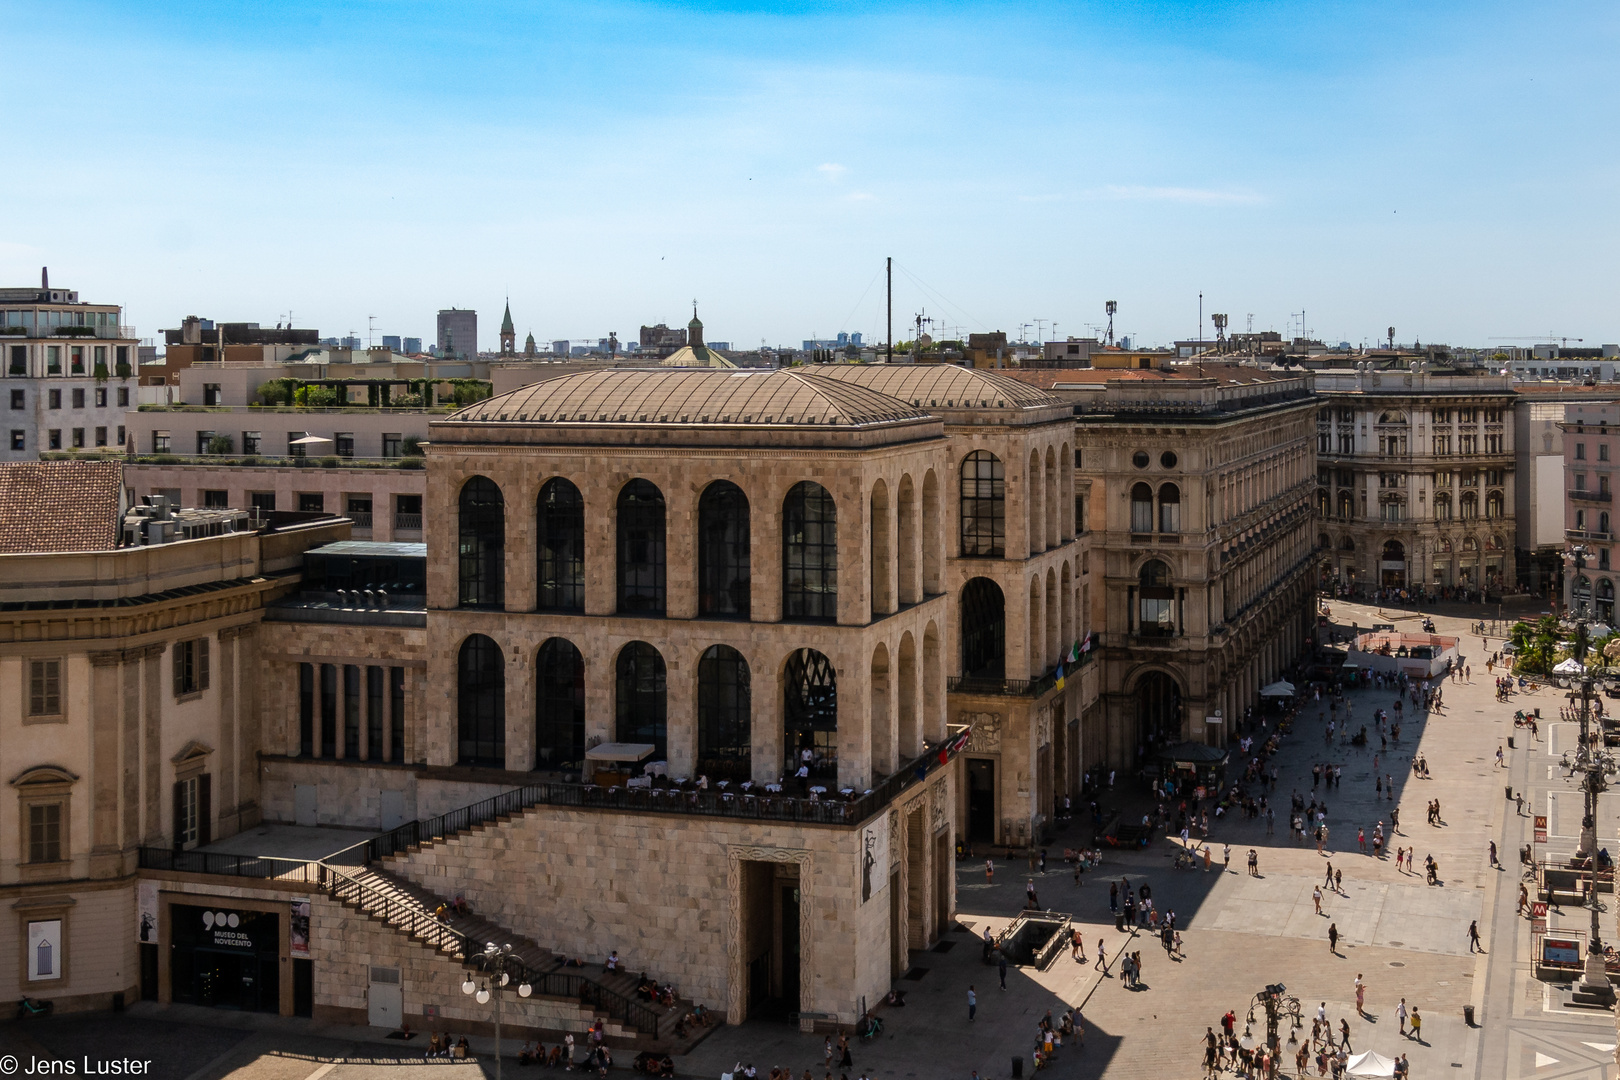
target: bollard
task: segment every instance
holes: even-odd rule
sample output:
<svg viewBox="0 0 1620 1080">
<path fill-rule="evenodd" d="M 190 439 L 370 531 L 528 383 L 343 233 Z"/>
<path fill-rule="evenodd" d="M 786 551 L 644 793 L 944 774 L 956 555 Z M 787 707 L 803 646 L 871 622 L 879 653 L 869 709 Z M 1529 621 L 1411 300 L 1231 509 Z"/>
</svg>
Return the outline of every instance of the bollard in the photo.
<svg viewBox="0 0 1620 1080">
<path fill-rule="evenodd" d="M 1511 785 L 1506 785 L 1505 797 L 1509 800 L 1513 800 L 1513 790 Z"/>
<path fill-rule="evenodd" d="M 1466 1025 L 1472 1029 L 1475 1025 L 1475 1010 L 1474 1005 L 1464 1005 L 1464 1015 Z"/>
<path fill-rule="evenodd" d="M 1507 747 L 1511 749 L 1515 748 L 1515 743 L 1514 736 L 1508 736 L 1507 741 Z"/>
<path fill-rule="evenodd" d="M 1021 1055 L 1015 1055 L 1011 1057 L 1011 1076 L 1016 1080 L 1023 1076 L 1023 1059 Z"/>
</svg>

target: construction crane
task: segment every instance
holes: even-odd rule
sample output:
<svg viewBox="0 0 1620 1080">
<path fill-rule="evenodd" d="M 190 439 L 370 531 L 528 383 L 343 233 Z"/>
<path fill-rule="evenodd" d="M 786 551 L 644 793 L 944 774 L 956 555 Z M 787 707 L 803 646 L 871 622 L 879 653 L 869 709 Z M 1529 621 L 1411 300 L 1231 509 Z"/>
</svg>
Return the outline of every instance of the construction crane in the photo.
<svg viewBox="0 0 1620 1080">
<path fill-rule="evenodd" d="M 1560 343 L 1561 347 L 1567 347 L 1568 343 L 1572 341 L 1579 343 L 1585 340 L 1580 337 L 1560 336 L 1550 333 L 1545 335 L 1523 336 L 1494 336 L 1487 339 L 1494 341 L 1530 341 L 1540 343 L 1550 343 L 1556 341 Z"/>
</svg>

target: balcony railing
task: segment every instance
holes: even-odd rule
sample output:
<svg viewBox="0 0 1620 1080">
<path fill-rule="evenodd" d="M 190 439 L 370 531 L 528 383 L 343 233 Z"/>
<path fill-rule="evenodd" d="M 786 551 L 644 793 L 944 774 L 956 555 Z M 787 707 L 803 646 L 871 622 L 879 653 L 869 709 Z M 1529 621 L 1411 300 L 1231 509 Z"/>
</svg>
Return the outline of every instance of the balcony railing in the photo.
<svg viewBox="0 0 1620 1080">
<path fill-rule="evenodd" d="M 372 529 L 372 513 L 368 511 L 351 511 L 346 514 L 354 524 L 355 528 Z"/>
<path fill-rule="evenodd" d="M 394 517 L 394 530 L 418 531 L 422 529 L 423 514 L 396 513 Z"/>
<path fill-rule="evenodd" d="M 271 455 L 247 453 L 212 454 L 179 454 L 166 450 L 156 449 L 150 453 L 134 455 L 128 459 L 128 464 L 159 465 L 201 465 L 252 468 L 294 468 L 317 469 L 322 468 L 419 470 L 425 468 L 425 458 L 420 456 L 378 457 L 342 456 L 335 454 L 305 455 Z"/>
<path fill-rule="evenodd" d="M 1613 542 L 1615 535 L 1611 532 L 1580 529 L 1568 529 L 1565 536 L 1570 539 L 1589 540 L 1604 542 Z"/>
<path fill-rule="evenodd" d="M 1570 489 L 1567 493 L 1569 498 L 1577 501 L 1610 502 L 1612 498 L 1611 492 L 1602 490 Z"/>
<path fill-rule="evenodd" d="M 138 854 L 138 868 L 179 873 L 190 873 L 271 880 L 293 884 L 325 884 L 325 869 L 320 862 L 277 857 L 240 855 L 194 851 L 176 851 L 170 848 L 140 847 Z"/>
<path fill-rule="evenodd" d="M 1055 687 L 1057 668 L 1036 679 L 1010 679 L 992 676 L 948 676 L 947 681 L 947 691 L 953 693 L 1006 696 L 1020 696 L 1039 697 Z M 1066 676 L 1089 663 L 1102 645 L 1103 634 L 1092 633 L 1090 650 L 1081 653 L 1077 661 L 1070 663 L 1066 659 L 1062 665 Z"/>
</svg>

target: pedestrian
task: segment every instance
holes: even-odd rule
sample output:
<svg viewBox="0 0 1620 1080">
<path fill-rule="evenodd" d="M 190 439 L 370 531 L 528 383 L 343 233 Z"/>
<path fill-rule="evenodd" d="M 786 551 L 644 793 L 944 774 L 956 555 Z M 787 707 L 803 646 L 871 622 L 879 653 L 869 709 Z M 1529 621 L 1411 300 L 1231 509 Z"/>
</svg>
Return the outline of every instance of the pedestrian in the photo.
<svg viewBox="0 0 1620 1080">
<path fill-rule="evenodd" d="M 1489 842 L 1489 865 L 1494 868 L 1501 869 L 1498 857 L 1497 843 L 1493 840 Z"/>
<path fill-rule="evenodd" d="M 1322 915 L 1321 905 L 1322 895 L 1320 886 L 1313 888 L 1313 898 L 1316 915 Z"/>
<path fill-rule="evenodd" d="M 1082 934 L 1079 929 L 1072 930 L 1072 957 L 1076 963 L 1084 963 L 1085 959 L 1083 951 L 1083 943 Z"/>
<path fill-rule="evenodd" d="M 1230 844 L 1223 844 L 1223 874 L 1229 870 L 1231 851 Z"/>
<path fill-rule="evenodd" d="M 1105 977 L 1112 977 L 1107 968 L 1105 945 L 1103 941 L 1099 940 L 1097 944 L 1097 950 L 1098 956 L 1093 968 L 1104 971 Z"/>
<path fill-rule="evenodd" d="M 1026 906 L 1032 910 L 1039 910 L 1040 907 L 1032 877 L 1027 881 L 1026 888 Z"/>
<path fill-rule="evenodd" d="M 824 1039 L 824 1054 L 825 1068 L 829 1073 L 833 1067 L 834 1057 L 834 1046 L 830 1034 Z M 969 989 L 970 995 L 972 991 L 971 985 Z"/>
<path fill-rule="evenodd" d="M 1422 1046 L 1421 1029 L 1422 1020 L 1417 1006 L 1413 1006 L 1410 1019 L 1411 1027 L 1411 1037 Z"/>
<path fill-rule="evenodd" d="M 1403 1036 L 1406 1034 L 1406 1025 L 1408 1017 L 1408 1008 L 1403 996 L 1400 1000 L 1396 1010 L 1399 1028 L 1398 1033 Z"/>
<path fill-rule="evenodd" d="M 1119 903 L 1118 883 L 1110 883 L 1109 905 L 1111 914 L 1117 914 Z"/>
<path fill-rule="evenodd" d="M 989 962 L 994 947 L 994 940 L 990 928 L 986 925 L 983 932 L 982 947 L 982 958 L 984 962 Z"/>
<path fill-rule="evenodd" d="M 1527 885 L 1521 881 L 1517 914 L 1523 914 L 1530 905 L 1528 890 Z"/>
<path fill-rule="evenodd" d="M 1496 767 L 1505 768 L 1504 755 L 1503 747 L 1499 745 L 1496 752 Z"/>
<path fill-rule="evenodd" d="M 1258 867 L 1258 855 L 1256 850 L 1251 848 L 1248 855 L 1249 876 L 1259 878 Z"/>
<path fill-rule="evenodd" d="M 1477 952 L 1482 953 L 1485 951 L 1481 946 L 1481 941 L 1478 927 L 1476 919 L 1470 923 L 1468 934 L 1471 953 Z"/>
<path fill-rule="evenodd" d="M 1326 870 L 1324 883 L 1324 887 L 1331 888 L 1333 885 L 1334 873 L 1331 860 L 1326 863 Z"/>
<path fill-rule="evenodd" d="M 574 1058 L 574 1052 L 575 1042 L 573 1034 L 571 1033 L 565 1033 L 564 1042 L 565 1047 L 563 1056 L 566 1066 L 565 1071 L 572 1071 Z"/>
<path fill-rule="evenodd" d="M 1340 1032 L 1341 1048 L 1342 1052 L 1351 1054 L 1352 1050 L 1350 1039 L 1350 1031 L 1347 1019 L 1341 1018 Z"/>
<path fill-rule="evenodd" d="M 1044 848 L 1040 850 L 1038 867 L 1039 871 L 1044 874 L 1046 870 L 1047 852 Z"/>
<path fill-rule="evenodd" d="M 1337 930 L 1336 923 L 1330 923 L 1328 933 L 1330 944 L 1330 952 L 1337 954 L 1337 948 L 1339 937 L 1339 931 Z"/>
<path fill-rule="evenodd" d="M 985 864 L 985 871 L 987 884 L 993 884 L 994 863 L 992 859 L 987 858 Z"/>
<path fill-rule="evenodd" d="M 968 1014 L 968 1018 L 970 1022 L 974 1021 L 976 1014 L 977 999 L 974 986 L 970 984 L 967 992 Z M 829 1038 L 828 1047 L 828 1053 L 829 1063 L 831 1056 L 831 1044 Z"/>
<path fill-rule="evenodd" d="M 1358 834 L 1357 838 L 1360 851 L 1364 856 L 1367 852 L 1367 845 L 1364 827 L 1358 827 Z"/>
<path fill-rule="evenodd" d="M 1342 869 L 1334 872 L 1335 883 L 1334 888 L 1337 893 L 1344 895 L 1342 884 Z"/>
<path fill-rule="evenodd" d="M 1364 1007 L 1365 987 L 1361 974 L 1358 973 L 1355 980 L 1356 1009 L 1359 1017 L 1365 1015 Z"/>
<path fill-rule="evenodd" d="M 838 1044 L 840 1055 L 840 1060 L 839 1065 L 841 1069 L 847 1069 L 854 1068 L 849 1046 L 848 1034 L 840 1036 Z"/>
<path fill-rule="evenodd" d="M 1000 990 L 1006 991 L 1007 960 L 1004 952 L 1000 954 L 998 967 L 1000 982 Z"/>
</svg>

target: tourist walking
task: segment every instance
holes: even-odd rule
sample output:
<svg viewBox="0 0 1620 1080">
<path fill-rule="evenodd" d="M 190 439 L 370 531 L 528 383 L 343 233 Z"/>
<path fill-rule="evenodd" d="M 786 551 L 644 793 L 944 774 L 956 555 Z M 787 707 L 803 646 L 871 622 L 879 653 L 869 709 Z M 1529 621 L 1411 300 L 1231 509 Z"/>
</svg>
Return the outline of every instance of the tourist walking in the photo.
<svg viewBox="0 0 1620 1080">
<path fill-rule="evenodd" d="M 1331 923 L 1328 931 L 1328 935 L 1330 943 L 1330 951 L 1336 955 L 1339 937 L 1339 932 L 1335 923 Z"/>
<path fill-rule="evenodd" d="M 970 1022 L 974 1021 L 976 1014 L 977 999 L 974 986 L 970 984 L 967 992 L 968 1018 Z M 831 1044 L 829 1039 L 827 1053 L 829 1064 L 831 1060 Z"/>
<path fill-rule="evenodd" d="M 1406 1026 L 1409 1013 L 1405 999 L 1402 997 L 1399 1002 L 1396 1011 L 1398 1022 L 1398 1033 L 1403 1037 L 1406 1033 Z"/>
<path fill-rule="evenodd" d="M 1477 952 L 1482 953 L 1485 951 L 1482 947 L 1477 921 L 1471 921 L 1468 931 L 1470 950 L 1471 954 Z"/>
<path fill-rule="evenodd" d="M 1355 988 L 1356 1010 L 1359 1016 L 1365 1016 L 1364 1004 L 1365 990 L 1365 986 L 1362 975 L 1358 973 L 1355 980 Z"/>
</svg>

